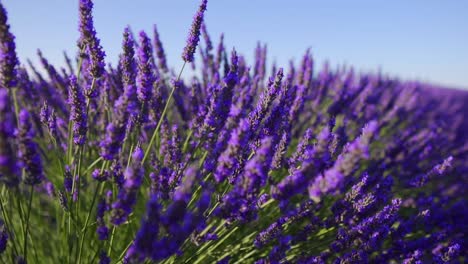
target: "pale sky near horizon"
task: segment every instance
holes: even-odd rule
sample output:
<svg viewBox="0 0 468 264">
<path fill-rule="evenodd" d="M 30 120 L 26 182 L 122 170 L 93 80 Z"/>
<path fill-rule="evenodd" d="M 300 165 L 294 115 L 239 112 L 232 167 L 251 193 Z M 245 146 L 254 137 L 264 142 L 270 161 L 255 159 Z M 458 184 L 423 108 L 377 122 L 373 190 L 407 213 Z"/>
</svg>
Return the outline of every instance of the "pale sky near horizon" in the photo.
<svg viewBox="0 0 468 264">
<path fill-rule="evenodd" d="M 212 39 L 216 42 L 223 31 L 228 48 L 233 48 L 252 59 L 257 40 L 268 44 L 269 62 L 275 60 L 278 66 L 288 67 L 289 58 L 300 59 L 306 49 L 310 47 L 318 65 L 329 59 L 331 65 L 345 64 L 354 66 L 358 71 L 376 71 L 381 68 L 382 72 L 405 79 L 419 80 L 456 88 L 468 89 L 468 1 L 406 0 L 381 1 L 373 0 L 338 1 L 298 0 L 283 1 L 275 0 L 209 0 L 206 21 Z M 167 1 L 157 0 L 96 0 L 94 9 L 95 27 L 107 55 L 105 61 L 115 64 L 121 48 L 122 33 L 125 26 L 130 25 L 134 32 L 144 30 L 152 35 L 152 25 L 157 24 L 168 58 L 168 63 L 177 70 L 183 62 L 180 57 L 191 22 L 200 1 L 178 0 Z M 62 53 L 65 49 L 70 54 L 75 54 L 78 35 L 78 0 L 1 0 L 8 12 L 8 20 L 16 37 L 17 51 L 22 62 L 28 58 L 37 63 L 36 49 L 41 49 L 44 55 L 55 65 L 64 65 Z"/>
</svg>

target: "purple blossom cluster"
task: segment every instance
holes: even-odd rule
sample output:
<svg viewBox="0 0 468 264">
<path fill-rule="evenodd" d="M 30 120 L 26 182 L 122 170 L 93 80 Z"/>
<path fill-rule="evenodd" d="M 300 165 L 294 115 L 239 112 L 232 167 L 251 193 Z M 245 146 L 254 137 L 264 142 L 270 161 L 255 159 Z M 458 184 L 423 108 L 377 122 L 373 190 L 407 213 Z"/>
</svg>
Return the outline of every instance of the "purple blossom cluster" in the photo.
<svg viewBox="0 0 468 264">
<path fill-rule="evenodd" d="M 468 180 L 468 120 L 463 116 L 468 109 L 468 93 L 418 82 L 404 81 L 378 73 L 359 73 L 347 67 L 316 66 L 311 51 L 307 50 L 299 63 L 281 67 L 267 64 L 267 45 L 258 44 L 252 65 L 247 64 L 248 58 L 226 45 L 222 34 L 216 46 L 203 19 L 208 3 L 202 0 L 193 22 L 182 57 L 197 73 L 188 79 L 170 67 L 156 25 L 152 36 L 141 30 L 136 39 L 129 27 L 123 30 L 122 50 L 116 65 L 105 64 L 104 54 L 93 23 L 91 0 L 81 0 L 79 4 L 80 24 L 79 50 L 76 58 L 65 57 L 67 68 L 54 68 L 38 50 L 42 70 L 29 63 L 30 70 L 16 58 L 14 36 L 10 33 L 5 8 L 0 4 L 0 195 L 0 255 L 2 262 L 33 263 L 311 263 L 465 263 L 468 259 L 468 197 L 465 191 Z"/>
</svg>

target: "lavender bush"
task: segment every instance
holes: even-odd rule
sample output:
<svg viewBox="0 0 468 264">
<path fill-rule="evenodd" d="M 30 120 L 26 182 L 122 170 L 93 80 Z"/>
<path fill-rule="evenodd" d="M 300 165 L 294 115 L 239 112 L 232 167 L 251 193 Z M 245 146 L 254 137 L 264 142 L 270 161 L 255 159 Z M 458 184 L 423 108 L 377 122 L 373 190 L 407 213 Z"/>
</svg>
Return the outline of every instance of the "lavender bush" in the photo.
<svg viewBox="0 0 468 264">
<path fill-rule="evenodd" d="M 366 263 L 463 263 L 467 261 L 468 197 L 466 191 L 468 179 L 468 121 L 464 116 L 468 109 L 468 93 L 415 82 L 406 82 L 380 74 L 358 73 L 347 67 L 317 69 L 310 51 L 306 51 L 300 63 L 281 68 L 266 64 L 266 46 L 257 46 L 253 65 L 248 65 L 245 57 L 225 45 L 223 37 L 215 49 L 203 19 L 208 3 L 202 0 L 194 18 L 182 56 L 184 62 L 196 67 L 198 74 L 187 79 L 169 67 L 156 26 L 152 36 L 142 31 L 135 37 L 129 27 L 123 31 L 122 53 L 116 66 L 106 66 L 105 55 L 93 22 L 91 0 L 79 0 L 80 30 L 76 57 L 65 56 L 68 68 L 56 68 L 38 51 L 43 70 L 29 63 L 30 71 L 17 59 L 14 37 L 9 28 L 6 11 L 0 3 L 0 171 L 1 190 L 0 253 L 2 263 Z"/>
</svg>

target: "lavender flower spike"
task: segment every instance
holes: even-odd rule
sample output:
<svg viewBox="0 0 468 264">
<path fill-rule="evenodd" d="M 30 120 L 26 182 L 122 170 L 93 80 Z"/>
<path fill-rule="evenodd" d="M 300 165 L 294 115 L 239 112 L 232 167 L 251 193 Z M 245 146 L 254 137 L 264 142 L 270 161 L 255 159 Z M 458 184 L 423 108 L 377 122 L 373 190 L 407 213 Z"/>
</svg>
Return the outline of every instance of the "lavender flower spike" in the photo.
<svg viewBox="0 0 468 264">
<path fill-rule="evenodd" d="M 28 110 L 22 109 L 19 115 L 19 131 L 18 135 L 19 149 L 19 155 L 26 173 L 23 179 L 24 183 L 28 185 L 35 185 L 40 184 L 44 177 L 42 162 L 36 142 L 34 140 L 35 133 L 31 124 L 29 115 Z"/>
<path fill-rule="evenodd" d="M 143 123 L 148 121 L 148 111 L 151 100 L 153 96 L 153 85 L 156 79 L 153 73 L 154 69 L 154 65 L 152 63 L 152 52 L 151 41 L 143 30 L 139 33 L 140 39 L 140 46 L 138 50 L 138 63 L 137 86 L 137 95 L 141 105 L 142 105 L 139 121 Z"/>
<path fill-rule="evenodd" d="M 132 155 L 132 165 L 128 167 L 124 174 L 125 174 L 125 181 L 123 185 L 118 194 L 117 199 L 112 205 L 112 209 L 111 222 L 115 225 L 119 225 L 125 222 L 132 211 L 134 206 L 136 202 L 138 192 L 143 180 L 144 170 L 140 165 L 140 163 L 143 157 L 143 150 L 138 146 Z"/>
<path fill-rule="evenodd" d="M 7 88 L 11 88 L 16 86 L 17 82 L 17 67 L 19 63 L 18 60 L 15 49 L 16 47 L 14 40 L 15 38 L 13 34 L 9 32 L 10 27 L 7 23 L 7 13 L 5 9 L 0 2 L 0 83 L 3 87 Z"/>
<path fill-rule="evenodd" d="M 158 60 L 158 65 L 161 70 L 166 73 L 169 71 L 167 64 L 165 52 L 161 41 L 160 38 L 159 33 L 155 24 L 153 29 L 154 33 L 154 45 L 156 56 Z"/>
<path fill-rule="evenodd" d="M 344 182 L 344 178 L 352 173 L 355 169 L 356 165 L 361 158 L 368 159 L 369 157 L 369 147 L 371 138 L 378 133 L 378 124 L 375 120 L 368 123 L 362 130 L 362 134 L 352 142 L 347 144 L 344 151 L 339 156 L 333 166 L 321 175 L 317 176 L 313 182 L 309 186 L 309 195 L 311 199 L 318 201 L 322 195 L 333 192 L 339 189 Z"/>
<path fill-rule="evenodd" d="M 129 85 L 135 85 L 136 71 L 136 64 L 134 56 L 135 56 L 135 48 L 134 50 L 135 43 L 132 35 L 129 28 L 130 27 L 126 27 L 123 34 L 123 42 L 122 44 L 123 48 L 123 52 L 122 56 L 120 60 L 120 64 L 122 69 L 122 81 L 125 88 Z"/>
<path fill-rule="evenodd" d="M 86 135 L 88 127 L 87 126 L 87 118 L 85 100 L 84 94 L 82 89 L 78 86 L 76 77 L 73 74 L 70 78 L 69 89 L 69 102 L 71 109 L 70 118 L 73 123 L 74 143 L 77 145 L 83 145 L 86 140 Z"/>
<path fill-rule="evenodd" d="M 93 21 L 92 12 L 93 4 L 91 0 L 80 0 L 79 4 L 80 20 L 79 29 L 81 34 L 79 44 L 84 46 L 79 47 L 81 48 L 86 47 L 89 54 L 91 63 L 89 68 L 89 72 L 93 78 L 99 78 L 104 72 L 105 63 L 104 60 L 105 54 L 100 44 L 100 40 L 96 36 L 96 32 L 94 28 Z"/>
<path fill-rule="evenodd" d="M 0 87 L 0 181 L 5 183 L 11 186 L 16 185 L 20 182 L 18 176 L 19 172 L 13 148 L 13 141 L 15 126 L 14 115 L 12 111 L 12 105 L 10 99 L 8 95 L 8 91 L 4 88 Z"/>
<path fill-rule="evenodd" d="M 203 17 L 207 7 L 207 0 L 202 0 L 202 2 L 199 7 L 198 11 L 195 15 L 187 40 L 187 43 L 182 54 L 182 57 L 185 62 L 192 62 L 194 59 L 194 54 L 199 41 L 200 33 L 201 26 L 203 22 Z"/>
<path fill-rule="evenodd" d="M 148 103 L 152 97 L 153 83 L 155 79 L 153 72 L 153 68 L 151 63 L 152 51 L 151 42 L 150 40 L 144 31 L 141 31 L 139 35 L 140 37 L 140 46 L 138 52 L 138 66 L 137 85 L 137 89 L 138 98 L 141 102 Z"/>
</svg>

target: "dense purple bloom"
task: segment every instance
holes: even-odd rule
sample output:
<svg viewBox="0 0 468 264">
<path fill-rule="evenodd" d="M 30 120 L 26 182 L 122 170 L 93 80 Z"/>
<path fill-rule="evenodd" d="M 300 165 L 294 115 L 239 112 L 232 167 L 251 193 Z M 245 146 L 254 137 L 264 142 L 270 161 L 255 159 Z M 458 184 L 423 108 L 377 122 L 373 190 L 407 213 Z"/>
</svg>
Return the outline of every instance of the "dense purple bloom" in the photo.
<svg viewBox="0 0 468 264">
<path fill-rule="evenodd" d="M 16 45 L 14 41 L 15 37 L 10 31 L 10 27 L 7 22 L 7 13 L 5 9 L 0 2 L 0 83 L 2 87 L 8 88 L 12 88 L 16 86 L 17 82 L 17 69 L 19 62 L 16 53 Z"/>
<path fill-rule="evenodd" d="M 276 97 L 278 93 L 281 86 L 281 82 L 283 77 L 283 70 L 281 67 L 276 74 L 275 80 L 271 79 L 269 80 L 269 84 L 267 88 L 261 95 L 254 111 L 249 114 L 249 121 L 251 124 L 252 131 L 256 131 Z"/>
<path fill-rule="evenodd" d="M 295 151 L 289 161 L 290 165 L 295 165 L 298 163 L 303 161 L 305 153 L 311 149 L 311 140 L 313 135 L 312 133 L 312 129 L 308 128 L 302 137 L 298 145 L 297 146 Z"/>
<path fill-rule="evenodd" d="M 67 191 L 69 194 L 72 190 L 72 186 L 73 184 L 72 173 L 70 167 L 71 166 L 66 165 L 65 168 L 64 179 L 63 183 L 65 191 Z"/>
<path fill-rule="evenodd" d="M 280 181 L 277 185 L 272 187 L 272 195 L 275 199 L 284 200 L 288 199 L 293 196 L 302 192 L 311 178 L 317 174 L 322 172 L 329 162 L 329 148 L 332 136 L 328 127 L 325 127 L 317 136 L 317 141 L 313 147 L 309 145 L 307 137 L 305 137 L 303 142 L 298 147 L 302 148 L 298 150 L 298 157 L 296 162 L 302 162 L 302 166 L 299 168 L 291 168 L 290 173 Z"/>
<path fill-rule="evenodd" d="M 93 6 L 93 2 L 90 0 L 79 0 L 79 6 L 80 20 L 79 29 L 81 34 L 80 39 L 80 48 L 85 48 L 89 55 L 90 59 L 90 66 L 88 69 L 90 74 L 93 78 L 97 78 L 101 77 L 105 70 L 105 64 L 104 60 L 105 54 L 100 44 L 100 40 L 97 38 L 96 33 L 93 22 L 92 10 Z"/>
<path fill-rule="evenodd" d="M 71 111 L 70 112 L 70 119 L 73 123 L 73 131 L 74 143 L 77 145 L 82 145 L 86 142 L 88 128 L 85 98 L 82 89 L 80 85 L 78 85 L 76 77 L 72 75 L 69 80 L 69 102 Z"/>
<path fill-rule="evenodd" d="M 340 155 L 337 160 L 331 168 L 324 172 L 324 174 L 316 177 L 312 184 L 309 185 L 309 196 L 315 200 L 319 200 L 323 194 L 335 191 L 343 184 L 344 178 L 354 171 L 357 162 L 362 158 L 366 159 L 369 158 L 369 149 L 370 139 L 377 133 L 378 125 L 376 121 L 372 121 L 363 128 L 361 136 L 345 146 L 345 150 Z"/>
<path fill-rule="evenodd" d="M 113 119 L 116 120 L 112 123 L 109 123 L 106 128 L 106 135 L 104 139 L 100 142 L 101 150 L 101 156 L 107 160 L 112 160 L 119 152 L 126 134 L 127 124 L 122 121 L 124 120 Z"/>
<path fill-rule="evenodd" d="M 140 114 L 139 121 L 143 123 L 148 121 L 148 110 L 150 106 L 150 103 L 153 97 L 153 85 L 155 84 L 156 78 L 154 75 L 154 66 L 152 63 L 152 52 L 151 41 L 148 37 L 145 32 L 141 31 L 139 35 L 140 37 L 140 45 L 138 51 L 138 62 L 137 85 L 137 95 L 140 103 L 142 107 Z"/>
<path fill-rule="evenodd" d="M 150 258 L 153 250 L 153 246 L 158 238 L 159 231 L 160 211 L 161 209 L 158 200 L 157 196 L 153 194 L 147 204 L 146 216 L 143 218 L 140 229 L 139 229 L 133 242 L 131 254 L 127 254 L 126 258 L 136 258 L 138 255 L 138 258 Z"/>
<path fill-rule="evenodd" d="M 207 7 L 207 0 L 202 0 L 202 1 L 197 12 L 194 17 L 190 31 L 187 39 L 187 43 L 182 54 L 182 59 L 186 62 L 192 62 L 194 59 L 194 54 L 199 41 L 200 35 L 200 29 L 203 22 L 203 17 Z"/>
<path fill-rule="evenodd" d="M 9 185 L 16 185 L 19 181 L 19 170 L 16 159 L 16 156 L 13 148 L 14 144 L 13 140 L 14 138 L 14 131 L 16 127 L 14 119 L 14 115 L 11 102 L 8 94 L 8 90 L 0 87 L 0 180 L 5 183 Z"/>
<path fill-rule="evenodd" d="M 123 34 L 123 44 L 122 42 L 123 53 L 120 59 L 120 65 L 122 72 L 122 78 L 123 86 L 125 87 L 128 85 L 135 85 L 136 71 L 136 64 L 134 56 L 135 56 L 135 48 L 134 50 L 135 43 L 132 35 L 129 28 L 126 27 Z"/>
<path fill-rule="evenodd" d="M 25 170 L 25 174 L 23 180 L 25 184 L 30 185 L 36 185 L 41 183 L 45 176 L 44 175 L 42 161 L 37 144 L 34 140 L 35 132 L 30 120 L 30 116 L 27 110 L 22 109 L 19 115 L 19 130 L 18 134 L 19 152 L 19 156 L 22 162 L 22 166 Z"/>
<path fill-rule="evenodd" d="M 435 166 L 427 173 L 417 176 L 412 180 L 411 185 L 419 187 L 423 186 L 428 181 L 432 178 L 436 176 L 445 174 L 446 172 L 451 166 L 453 159 L 452 155 L 451 157 L 446 158 L 442 163 Z"/>
<path fill-rule="evenodd" d="M 103 240 L 107 240 L 109 236 L 109 231 L 108 227 L 103 224 L 101 219 L 99 222 L 98 220 L 98 228 L 96 230 L 97 236 L 98 234 L 98 239 L 102 241 Z"/>
<path fill-rule="evenodd" d="M 269 137 L 262 139 L 261 146 L 256 152 L 252 159 L 247 162 L 244 168 L 244 172 L 242 176 L 238 179 L 240 182 L 235 184 L 240 184 L 242 187 L 242 192 L 246 192 L 243 194 L 245 195 L 258 192 L 261 187 L 266 184 L 269 170 L 272 159 L 272 138 Z"/>
<path fill-rule="evenodd" d="M 281 233 L 282 229 L 282 224 L 284 224 L 284 220 L 283 219 L 279 219 L 279 220 L 270 225 L 268 228 L 260 232 L 257 236 L 254 241 L 254 245 L 257 247 L 261 247 L 268 243 L 273 239 L 277 237 Z"/>
<path fill-rule="evenodd" d="M 123 31 L 122 51 L 117 65 L 104 65 L 102 49 L 93 24 L 91 0 L 80 0 L 80 52 L 73 58 L 66 57 L 67 69 L 55 67 L 38 51 L 41 69 L 28 61 L 32 76 L 17 61 L 5 11 L 0 4 L 0 56 L 0 181 L 6 185 L 1 193 L 0 250 L 6 261 L 32 262 L 38 256 L 47 256 L 51 262 L 64 262 L 67 254 L 84 262 L 109 263 L 111 257 L 124 263 L 166 262 L 207 263 L 449 263 L 466 262 L 466 231 L 468 227 L 468 205 L 465 192 L 468 168 L 467 120 L 461 115 L 468 111 L 468 92 L 440 89 L 429 84 L 402 81 L 379 72 L 366 74 L 347 66 L 330 67 L 328 63 L 316 74 L 314 59 L 309 48 L 298 63 L 290 60 L 287 72 L 275 62 L 267 64 L 267 46 L 259 41 L 251 66 L 248 58 L 233 50 L 230 58 L 223 34 L 218 43 L 212 42 L 202 18 L 208 1 L 201 1 L 182 58 L 192 66 L 193 73 L 171 71 L 156 27 L 152 41 L 143 31 L 136 43 L 129 27 Z M 35 195 L 30 210 L 23 196 L 28 194 L 27 186 L 18 185 L 21 173 L 26 184 L 38 184 L 46 173 L 52 178 L 34 186 Z M 18 220 L 29 220 L 32 244 L 24 240 Z M 204 38 L 200 64 L 193 61 L 200 37 Z M 43 237 L 49 239 L 53 246 L 35 241 Z"/>
<path fill-rule="evenodd" d="M 258 208 L 258 194 L 260 190 L 267 182 L 268 174 L 273 154 L 271 150 L 272 146 L 272 138 L 270 137 L 262 139 L 260 147 L 252 158 L 245 165 L 242 173 L 236 178 L 231 181 L 235 184 L 234 188 L 221 199 L 221 203 L 219 207 L 216 211 L 217 215 L 218 215 L 229 220 L 234 219 L 248 222 L 256 217 L 256 211 Z"/>
<path fill-rule="evenodd" d="M 205 118 L 204 123 L 202 129 L 203 133 L 208 134 L 208 138 L 212 138 L 219 130 L 223 126 L 231 108 L 234 87 L 238 81 L 237 69 L 238 71 L 238 58 L 235 50 L 233 50 L 231 60 L 231 65 L 230 70 L 226 76 L 223 80 L 224 84 L 221 86 L 217 86 L 213 92 L 213 96 L 211 97 L 209 110 Z"/>
<path fill-rule="evenodd" d="M 140 164 L 143 157 L 143 150 L 138 146 L 132 155 L 132 165 L 126 169 L 124 173 L 125 179 L 123 185 L 118 194 L 117 199 L 112 205 L 112 211 L 111 222 L 115 225 L 119 225 L 123 223 L 127 220 L 128 216 L 131 212 L 136 202 L 138 191 L 142 183 L 144 171 Z"/>
<path fill-rule="evenodd" d="M 101 151 L 101 156 L 108 160 L 112 160 L 119 152 L 125 137 L 131 127 L 132 123 L 136 121 L 140 110 L 140 103 L 138 102 L 136 82 L 136 64 L 134 56 L 135 54 L 134 47 L 135 43 L 128 27 L 124 30 L 123 53 L 120 59 L 120 65 L 122 72 L 123 93 L 115 100 L 114 107 L 115 118 L 107 125 L 105 139 L 100 143 Z"/>
<path fill-rule="evenodd" d="M 143 103 L 148 103 L 152 96 L 153 85 L 155 78 L 153 72 L 153 67 L 155 67 L 151 64 L 152 50 L 151 41 L 143 30 L 139 33 L 140 39 L 140 46 L 138 50 L 138 72 L 137 77 L 138 99 Z"/>
<path fill-rule="evenodd" d="M 233 130 L 226 149 L 220 156 L 218 160 L 218 165 L 214 173 L 215 180 L 218 182 L 222 182 L 229 176 L 234 174 L 234 173 L 239 167 L 245 146 L 249 139 L 251 131 L 249 123 L 247 119 L 242 119 L 238 125 L 240 126 Z"/>
</svg>

